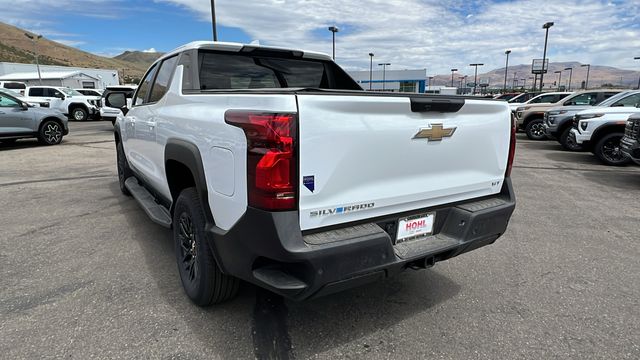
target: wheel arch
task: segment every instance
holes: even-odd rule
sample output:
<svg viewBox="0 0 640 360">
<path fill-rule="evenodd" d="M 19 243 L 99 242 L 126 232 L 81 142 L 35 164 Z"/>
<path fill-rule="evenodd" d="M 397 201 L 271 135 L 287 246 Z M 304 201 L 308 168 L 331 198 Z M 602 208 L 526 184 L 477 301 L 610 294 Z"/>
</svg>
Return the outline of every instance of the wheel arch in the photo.
<svg viewBox="0 0 640 360">
<path fill-rule="evenodd" d="M 167 183 L 171 193 L 172 202 L 171 211 L 173 212 L 174 205 L 181 190 L 187 187 L 194 186 L 196 187 L 207 221 L 212 224 L 214 223 L 208 201 L 208 193 L 204 168 L 200 151 L 196 145 L 187 141 L 176 139 L 169 139 L 166 144 L 164 155 L 165 172 Z"/>
<path fill-rule="evenodd" d="M 62 128 L 64 131 L 64 125 L 62 121 L 58 118 L 54 116 L 47 116 L 43 118 L 42 118 L 39 123 L 38 126 L 38 131 L 39 133 L 43 126 L 47 121 L 53 121 L 59 124 Z"/>
<path fill-rule="evenodd" d="M 68 113 L 71 114 L 72 110 L 79 107 L 83 108 L 86 112 L 87 110 L 87 115 L 89 115 L 89 109 L 87 105 L 83 103 L 70 103 L 68 106 Z"/>
<path fill-rule="evenodd" d="M 539 120 L 543 120 L 544 114 L 544 112 L 535 112 L 526 116 L 523 121 L 523 128 L 527 128 L 526 127 L 531 121 L 539 119 Z"/>
<path fill-rule="evenodd" d="M 624 133 L 625 131 L 625 125 L 621 124 L 606 124 L 597 128 L 594 132 L 590 140 L 590 142 L 594 144 L 598 141 L 603 137 L 611 133 L 619 132 Z"/>
</svg>

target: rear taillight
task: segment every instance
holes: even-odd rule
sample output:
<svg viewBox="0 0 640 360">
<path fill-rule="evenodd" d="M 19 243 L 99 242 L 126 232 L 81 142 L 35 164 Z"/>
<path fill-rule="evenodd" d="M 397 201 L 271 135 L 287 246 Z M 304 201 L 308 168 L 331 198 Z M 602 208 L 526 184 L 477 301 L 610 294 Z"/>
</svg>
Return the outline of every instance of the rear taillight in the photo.
<svg viewBox="0 0 640 360">
<path fill-rule="evenodd" d="M 247 166 L 248 200 L 250 206 L 266 210 L 295 210 L 297 202 L 296 185 L 297 179 L 297 166 L 295 146 L 297 114 L 270 113 L 250 111 L 240 111 L 230 110 L 225 113 L 225 123 L 243 128 L 247 141 Z"/>
<path fill-rule="evenodd" d="M 504 177 L 510 177 L 511 172 L 513 165 L 515 155 L 516 145 L 516 138 L 517 122 L 513 115 L 511 117 L 511 130 L 509 150 L 508 160 L 506 172 Z"/>
</svg>

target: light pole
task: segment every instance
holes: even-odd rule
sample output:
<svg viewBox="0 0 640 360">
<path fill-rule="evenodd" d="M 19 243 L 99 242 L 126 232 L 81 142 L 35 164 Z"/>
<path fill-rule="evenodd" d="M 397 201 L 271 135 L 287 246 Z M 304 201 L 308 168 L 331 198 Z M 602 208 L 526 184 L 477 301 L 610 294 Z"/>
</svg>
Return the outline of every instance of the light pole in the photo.
<svg viewBox="0 0 640 360">
<path fill-rule="evenodd" d="M 215 9 L 215 0 L 211 0 L 211 6 L 212 20 L 213 40 L 216 41 L 217 41 L 217 27 Z"/>
<path fill-rule="evenodd" d="M 526 90 L 526 80 L 528 79 L 524 78 L 519 80 L 523 81 L 523 87 L 522 85 L 523 90 Z"/>
<path fill-rule="evenodd" d="M 431 90 L 432 84 L 434 78 L 435 77 L 432 76 L 428 77 L 428 86 L 429 90 Z"/>
<path fill-rule="evenodd" d="M 517 72 L 514 72 L 513 76 L 513 80 L 512 87 L 514 90 L 517 86 L 518 81 L 517 80 Z"/>
<path fill-rule="evenodd" d="M 34 51 L 37 68 L 38 76 L 39 80 L 39 84 L 42 85 L 42 81 L 40 69 L 39 64 L 39 59 L 37 47 L 37 40 L 41 39 L 43 35 L 32 35 L 28 33 L 24 33 L 24 35 L 33 41 L 34 47 Z"/>
<path fill-rule="evenodd" d="M 540 91 L 544 90 L 543 89 L 544 84 L 543 79 L 547 64 L 546 61 L 546 57 L 548 38 L 549 28 L 553 26 L 555 22 L 548 22 L 544 24 L 542 28 L 546 30 L 544 48 L 543 55 L 543 59 L 542 72 L 540 76 Z"/>
<path fill-rule="evenodd" d="M 505 52 L 506 56 L 505 75 L 503 89 L 503 93 L 506 92 L 507 77 L 508 71 L 509 54 L 511 53 L 511 50 L 506 50 Z"/>
<path fill-rule="evenodd" d="M 475 63 L 468 65 L 471 66 L 475 67 L 474 80 L 473 94 L 475 95 L 476 94 L 477 80 L 477 70 L 478 66 L 482 66 L 485 64 L 479 63 Z"/>
<path fill-rule="evenodd" d="M 463 89 L 464 88 L 463 83 L 464 78 L 465 80 L 465 76 L 460 76 L 459 78 L 459 82 L 460 86 L 459 84 L 460 89 Z"/>
<path fill-rule="evenodd" d="M 369 90 L 372 90 L 372 68 L 374 53 L 369 53 L 370 59 L 370 75 Z"/>
<path fill-rule="evenodd" d="M 381 63 L 377 65 L 379 66 L 383 66 L 383 84 L 382 88 L 383 92 L 385 90 L 386 74 L 386 66 L 390 66 L 392 64 L 388 63 Z"/>
<path fill-rule="evenodd" d="M 637 89 L 640 89 L 640 77 L 639 77 Z M 634 57 L 634 60 L 640 60 L 640 57 Z"/>
<path fill-rule="evenodd" d="M 572 67 L 568 67 L 568 68 L 563 69 L 566 70 L 570 70 L 570 76 L 568 86 L 568 91 L 571 91 L 572 72 L 573 68 Z"/>
<path fill-rule="evenodd" d="M 553 73 L 555 73 L 559 74 L 558 83 L 557 82 L 558 87 L 558 91 L 560 90 L 561 84 L 561 79 L 562 71 L 556 71 Z"/>
<path fill-rule="evenodd" d="M 332 27 L 328 27 L 328 30 L 332 32 L 333 42 L 333 59 L 335 62 L 335 45 L 336 33 L 339 32 L 339 28 L 335 26 L 330 26 Z"/>
<path fill-rule="evenodd" d="M 582 64 L 581 67 L 587 67 L 587 71 L 585 85 L 585 90 L 588 89 L 588 85 L 590 69 L 590 64 Z"/>
<path fill-rule="evenodd" d="M 454 73 L 459 70 L 457 68 L 453 68 L 452 70 L 451 68 L 451 87 L 455 86 L 454 85 L 453 82 L 454 84 Z"/>
</svg>

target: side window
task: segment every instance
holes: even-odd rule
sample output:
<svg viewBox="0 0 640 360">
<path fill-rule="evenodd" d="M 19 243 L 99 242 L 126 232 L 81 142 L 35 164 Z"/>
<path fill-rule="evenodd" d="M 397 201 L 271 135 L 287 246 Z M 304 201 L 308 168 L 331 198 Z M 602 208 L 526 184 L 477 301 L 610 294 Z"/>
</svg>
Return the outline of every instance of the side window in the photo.
<svg viewBox="0 0 640 360">
<path fill-rule="evenodd" d="M 614 107 L 637 107 L 640 103 L 640 93 L 638 93 L 626 97 L 620 100 L 619 100 L 612 105 Z"/>
<path fill-rule="evenodd" d="M 151 84 L 155 76 L 158 67 L 157 63 L 147 74 L 140 84 L 136 93 L 134 105 L 140 105 L 144 104 L 148 93 L 151 87 Z"/>
<path fill-rule="evenodd" d="M 163 61 L 159 71 L 156 79 L 151 90 L 151 94 L 149 98 L 149 102 L 152 103 L 159 101 L 166 93 L 168 91 L 169 83 L 170 79 L 173 74 L 178 57 L 174 56 L 170 58 Z"/>
<path fill-rule="evenodd" d="M 579 95 L 578 95 L 570 99 L 564 103 L 565 106 L 576 105 L 594 105 L 597 101 L 597 93 L 584 93 Z"/>
<path fill-rule="evenodd" d="M 30 87 L 28 96 L 41 97 L 45 96 L 44 93 L 44 89 L 40 88 L 31 88 Z"/>
<path fill-rule="evenodd" d="M 3 96 L 0 95 L 0 107 L 4 108 L 11 107 L 18 107 L 19 105 L 17 101 L 11 98 Z"/>
</svg>

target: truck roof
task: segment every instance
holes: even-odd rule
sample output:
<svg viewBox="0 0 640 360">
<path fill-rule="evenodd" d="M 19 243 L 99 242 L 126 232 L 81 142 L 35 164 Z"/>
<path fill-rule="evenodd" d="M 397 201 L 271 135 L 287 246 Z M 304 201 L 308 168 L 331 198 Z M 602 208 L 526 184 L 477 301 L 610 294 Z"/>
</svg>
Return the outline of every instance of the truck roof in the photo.
<svg viewBox="0 0 640 360">
<path fill-rule="evenodd" d="M 194 41 L 181 46 L 167 53 L 157 60 L 155 61 L 157 62 L 181 52 L 194 49 L 208 49 L 213 50 L 233 52 L 250 51 L 254 49 L 272 50 L 285 51 L 297 53 L 300 53 L 303 58 L 306 58 L 331 61 L 332 59 L 329 55 L 324 53 L 297 49 L 261 45 L 257 44 L 246 44 L 231 42 L 198 41 L 197 41 Z"/>
</svg>

